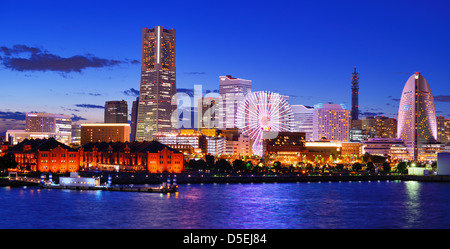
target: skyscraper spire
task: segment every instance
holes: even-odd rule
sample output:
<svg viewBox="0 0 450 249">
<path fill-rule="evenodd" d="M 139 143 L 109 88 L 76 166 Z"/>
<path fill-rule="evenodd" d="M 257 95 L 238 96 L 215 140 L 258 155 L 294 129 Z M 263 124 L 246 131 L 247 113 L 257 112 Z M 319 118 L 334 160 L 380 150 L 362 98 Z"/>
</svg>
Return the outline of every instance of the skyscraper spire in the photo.
<svg viewBox="0 0 450 249">
<path fill-rule="evenodd" d="M 359 76 L 357 72 L 356 71 L 356 67 L 354 67 L 354 72 L 352 73 L 351 82 L 352 86 L 351 90 L 352 94 L 351 111 L 351 120 L 358 120 L 358 110 L 359 106 L 358 102 L 359 90 Z"/>
</svg>

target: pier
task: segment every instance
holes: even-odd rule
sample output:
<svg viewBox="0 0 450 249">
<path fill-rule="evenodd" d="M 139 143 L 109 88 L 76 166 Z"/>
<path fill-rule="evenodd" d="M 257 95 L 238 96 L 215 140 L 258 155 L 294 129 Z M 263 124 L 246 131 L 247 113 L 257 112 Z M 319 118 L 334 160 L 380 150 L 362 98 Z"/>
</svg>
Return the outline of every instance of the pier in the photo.
<svg viewBox="0 0 450 249">
<path fill-rule="evenodd" d="M 286 174 L 273 175 L 261 174 L 214 174 L 184 173 L 170 176 L 169 174 L 126 173 L 122 174 L 114 173 L 110 175 L 105 179 L 104 173 L 96 174 L 86 174 L 86 179 L 92 179 L 97 177 L 106 183 L 99 185 L 89 185 L 65 186 L 57 183 L 61 183 L 61 177 L 56 176 L 53 180 L 51 175 L 47 173 L 47 177 L 40 179 L 36 177 L 11 175 L 7 178 L 3 178 L 0 182 L 0 186 L 9 186 L 13 187 L 24 186 L 40 186 L 44 188 L 55 189 L 101 190 L 110 191 L 162 193 L 178 192 L 178 185 L 188 184 L 231 183 L 267 183 L 302 182 L 346 181 L 409 181 L 432 182 L 450 182 L 450 176 L 446 175 L 434 175 L 424 176 L 397 174 L 324 174 L 320 175 Z M 155 185 L 162 185 L 158 187 L 138 187 L 146 184 Z"/>
</svg>

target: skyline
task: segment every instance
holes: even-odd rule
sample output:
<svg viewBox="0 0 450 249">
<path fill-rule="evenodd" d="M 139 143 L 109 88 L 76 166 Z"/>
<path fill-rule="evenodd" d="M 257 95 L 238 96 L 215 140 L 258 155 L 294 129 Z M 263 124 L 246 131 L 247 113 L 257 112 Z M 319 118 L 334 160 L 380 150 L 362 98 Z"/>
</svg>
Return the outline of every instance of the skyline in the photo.
<svg viewBox="0 0 450 249">
<path fill-rule="evenodd" d="M 360 120 L 366 113 L 397 118 L 399 101 L 404 84 L 413 73 L 420 72 L 428 81 L 435 99 L 436 114 L 450 118 L 450 92 L 446 76 L 449 66 L 450 51 L 446 48 L 450 41 L 450 21 L 445 16 L 450 9 L 450 4 L 438 0 L 425 5 L 423 1 L 397 1 L 393 3 L 371 3 L 322 1 L 313 3 L 299 3 L 295 1 L 282 1 L 278 6 L 266 1 L 255 5 L 252 1 L 222 3 L 209 1 L 175 2 L 171 7 L 160 3 L 148 3 L 136 1 L 130 3 L 97 1 L 93 3 L 83 1 L 72 6 L 61 3 L 19 3 L 7 0 L 0 12 L 0 33 L 9 35 L 0 38 L 0 81 L 2 85 L 0 115 L 0 135 L 8 129 L 23 129 L 26 112 L 44 112 L 71 115 L 77 123 L 103 122 L 105 101 L 122 100 L 128 101 L 129 113 L 139 87 L 142 40 L 142 28 L 160 26 L 177 31 L 177 86 L 178 90 L 191 89 L 199 83 L 205 91 L 219 90 L 219 76 L 229 75 L 252 81 L 252 91 L 270 91 L 290 96 L 290 105 L 302 104 L 312 106 L 318 103 L 342 103 L 351 108 L 351 74 L 355 66 L 360 77 L 359 88 Z M 168 8 L 172 11 L 153 12 L 149 17 L 145 16 L 145 7 Z M 422 18 L 412 18 L 419 8 Z"/>
</svg>

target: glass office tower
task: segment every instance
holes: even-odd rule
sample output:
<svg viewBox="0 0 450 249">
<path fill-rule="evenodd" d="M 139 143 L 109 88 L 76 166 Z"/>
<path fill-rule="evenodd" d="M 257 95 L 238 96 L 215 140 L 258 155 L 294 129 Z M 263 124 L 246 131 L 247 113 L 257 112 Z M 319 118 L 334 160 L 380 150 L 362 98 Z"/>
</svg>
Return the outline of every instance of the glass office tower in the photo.
<svg viewBox="0 0 450 249">
<path fill-rule="evenodd" d="M 178 128 L 177 122 L 176 87 L 175 47 L 176 45 L 176 33 L 175 29 L 164 29 L 161 25 L 151 29 L 144 28 L 142 36 L 142 55 L 141 78 L 136 129 L 136 141 L 150 141 L 155 133 L 168 132 Z"/>
<path fill-rule="evenodd" d="M 121 101 L 107 101 L 105 102 L 104 123 L 128 123 L 128 106 L 127 101 L 123 100 Z"/>
</svg>

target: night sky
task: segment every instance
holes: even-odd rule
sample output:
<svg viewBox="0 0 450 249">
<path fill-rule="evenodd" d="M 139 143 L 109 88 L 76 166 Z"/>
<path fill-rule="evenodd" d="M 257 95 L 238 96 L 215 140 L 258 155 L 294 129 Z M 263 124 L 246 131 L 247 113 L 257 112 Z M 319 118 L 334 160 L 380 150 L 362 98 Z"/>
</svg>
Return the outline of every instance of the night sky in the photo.
<svg viewBox="0 0 450 249">
<path fill-rule="evenodd" d="M 201 84 L 204 92 L 218 90 L 219 76 L 224 75 L 253 80 L 252 91 L 267 90 L 290 96 L 290 104 L 311 105 L 330 102 L 346 104 L 350 109 L 350 78 L 355 66 L 360 76 L 360 119 L 367 115 L 380 115 L 397 117 L 399 100 L 403 87 L 410 75 L 419 71 L 427 79 L 435 98 L 437 114 L 450 118 L 450 81 L 448 77 L 450 70 L 450 1 L 319 1 L 215 1 L 23 1 L 1 0 L 0 5 L 0 135 L 8 129 L 24 129 L 25 112 L 45 112 L 71 115 L 76 122 L 103 122 L 103 107 L 106 100 L 128 100 L 130 114 L 132 103 L 139 89 L 142 34 L 142 27 L 152 28 L 158 25 L 177 30 L 176 53 L 177 87 L 181 92 Z"/>
</svg>

